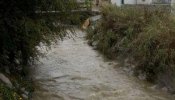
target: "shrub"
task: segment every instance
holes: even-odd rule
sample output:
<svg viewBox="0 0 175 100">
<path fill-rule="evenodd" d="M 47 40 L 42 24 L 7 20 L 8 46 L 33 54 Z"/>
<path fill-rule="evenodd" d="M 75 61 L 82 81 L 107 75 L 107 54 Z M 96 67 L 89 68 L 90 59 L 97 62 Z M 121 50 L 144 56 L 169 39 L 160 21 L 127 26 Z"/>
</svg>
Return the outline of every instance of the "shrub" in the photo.
<svg viewBox="0 0 175 100">
<path fill-rule="evenodd" d="M 71 10 L 73 10 L 78 9 L 78 5 L 76 4 L 75 0 L 71 0 L 67 1 L 63 0 L 55 0 L 51 1 L 45 0 L 29 0 L 31 1 L 26 0 L 20 1 L 22 0 L 1 0 L 0 5 L 0 39 L 1 40 L 0 45 L 0 70 L 5 69 L 5 67 L 9 67 L 10 71 L 10 72 L 15 73 L 19 73 L 18 72 L 23 75 L 25 74 L 25 67 L 32 62 L 37 59 L 38 56 L 40 56 L 40 53 L 37 47 L 38 46 L 42 43 L 48 46 L 49 46 L 51 42 L 55 41 L 57 39 L 61 39 L 67 34 L 66 29 L 71 28 L 69 25 L 63 25 L 66 24 L 70 24 L 75 23 L 73 19 L 77 19 L 78 14 L 74 14 L 74 16 L 69 17 Z M 52 13 L 52 11 L 58 11 L 61 13 Z"/>
<path fill-rule="evenodd" d="M 91 43 L 94 41 L 98 41 L 97 47 L 100 51 L 109 56 L 115 56 L 113 57 L 123 56 L 131 58 L 134 58 L 135 62 L 137 62 L 137 66 L 135 70 L 136 74 L 140 71 L 147 74 L 147 80 L 154 82 L 158 82 L 162 84 L 171 88 L 175 88 L 174 84 L 175 84 L 175 41 L 175 18 L 171 14 L 168 9 L 165 10 L 160 7 L 144 6 L 145 7 L 140 6 L 130 7 L 125 6 L 123 7 L 119 7 L 112 5 L 107 5 L 102 8 L 102 19 L 95 25 L 95 29 L 91 28 L 87 36 L 87 37 Z"/>
<path fill-rule="evenodd" d="M 0 94 L 4 95 L 2 97 L 1 99 L 0 97 L 0 99 L 7 100 L 23 100 L 21 96 L 13 89 L 11 89 L 5 86 L 4 84 L 0 83 Z"/>
</svg>

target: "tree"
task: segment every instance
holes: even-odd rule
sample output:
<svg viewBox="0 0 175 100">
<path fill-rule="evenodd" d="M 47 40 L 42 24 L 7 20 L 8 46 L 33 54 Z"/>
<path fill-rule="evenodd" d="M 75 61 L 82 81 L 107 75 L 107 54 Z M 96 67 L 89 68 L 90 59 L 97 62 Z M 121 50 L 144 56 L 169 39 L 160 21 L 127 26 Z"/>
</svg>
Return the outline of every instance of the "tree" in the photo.
<svg viewBox="0 0 175 100">
<path fill-rule="evenodd" d="M 63 35 L 64 37 L 66 32 L 67 26 L 62 25 L 62 24 L 67 23 L 71 23 L 72 19 L 76 18 L 76 14 L 71 14 L 71 10 L 73 10 L 78 9 L 78 5 L 77 5 L 75 0 L 1 0 L 0 3 L 0 41 L 1 39 L 0 46 L 0 69 L 3 70 L 7 67 L 9 68 L 11 72 L 17 72 L 22 73 L 25 68 L 25 67 L 33 61 L 38 57 L 40 53 L 37 48 L 36 46 L 39 46 L 40 43 L 47 44 L 45 45 L 50 45 L 51 41 L 53 41 L 58 38 L 62 39 Z M 54 11 L 59 11 L 59 13 L 54 13 Z"/>
</svg>

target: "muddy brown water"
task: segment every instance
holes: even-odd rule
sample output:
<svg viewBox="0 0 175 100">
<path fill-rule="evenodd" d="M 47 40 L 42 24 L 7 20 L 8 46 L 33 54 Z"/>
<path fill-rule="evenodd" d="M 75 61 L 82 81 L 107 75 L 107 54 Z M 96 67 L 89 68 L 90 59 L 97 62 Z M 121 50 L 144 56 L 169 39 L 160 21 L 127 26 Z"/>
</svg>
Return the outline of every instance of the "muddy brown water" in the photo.
<svg viewBox="0 0 175 100">
<path fill-rule="evenodd" d="M 54 45 L 52 49 L 46 54 L 46 57 L 40 59 L 41 62 L 38 62 L 37 65 L 32 68 L 32 74 L 36 87 L 33 97 L 33 100 L 175 100 L 173 96 L 163 92 L 159 90 L 151 89 L 151 85 L 145 82 L 139 80 L 133 77 L 128 75 L 120 69 L 116 62 L 107 60 L 103 58 L 103 56 L 96 51 L 91 48 L 93 47 L 88 46 L 87 41 L 84 39 L 85 33 L 79 30 L 76 30 L 77 36 L 73 39 L 65 39 L 64 41 L 60 41 L 57 45 Z"/>
</svg>

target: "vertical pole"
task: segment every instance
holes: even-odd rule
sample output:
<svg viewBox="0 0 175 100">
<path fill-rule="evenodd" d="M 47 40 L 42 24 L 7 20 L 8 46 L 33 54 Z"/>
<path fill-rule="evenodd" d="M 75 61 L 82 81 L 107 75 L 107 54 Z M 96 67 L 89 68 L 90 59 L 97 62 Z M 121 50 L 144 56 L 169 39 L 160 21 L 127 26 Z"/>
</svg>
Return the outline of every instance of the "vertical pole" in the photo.
<svg viewBox="0 0 175 100">
<path fill-rule="evenodd" d="M 124 4 L 124 0 L 121 0 L 121 4 L 123 5 Z"/>
<path fill-rule="evenodd" d="M 175 6 L 175 0 L 171 0 L 171 13 L 175 14 L 174 12 Z"/>
</svg>

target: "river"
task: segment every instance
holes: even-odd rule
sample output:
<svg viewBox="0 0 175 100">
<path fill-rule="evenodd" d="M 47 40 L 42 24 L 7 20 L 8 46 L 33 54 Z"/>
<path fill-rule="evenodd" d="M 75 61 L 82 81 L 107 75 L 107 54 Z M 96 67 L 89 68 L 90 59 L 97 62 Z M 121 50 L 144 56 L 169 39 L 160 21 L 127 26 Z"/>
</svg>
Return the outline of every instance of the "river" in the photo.
<svg viewBox="0 0 175 100">
<path fill-rule="evenodd" d="M 40 62 L 37 63 L 32 69 L 32 74 L 36 88 L 33 96 L 33 100 L 175 100 L 172 96 L 159 90 L 152 89 L 150 84 L 139 80 L 132 76 L 127 75 L 124 71 L 122 71 L 120 67 L 116 61 L 110 61 L 105 59 L 101 54 L 96 51 L 91 48 L 93 47 L 88 46 L 87 41 L 84 39 L 85 33 L 79 30 L 76 30 L 77 36 L 73 38 L 67 38 L 63 40 L 65 41 L 60 41 L 49 50 L 44 58 L 40 58 Z"/>
</svg>

